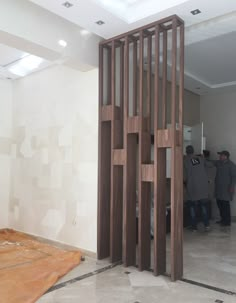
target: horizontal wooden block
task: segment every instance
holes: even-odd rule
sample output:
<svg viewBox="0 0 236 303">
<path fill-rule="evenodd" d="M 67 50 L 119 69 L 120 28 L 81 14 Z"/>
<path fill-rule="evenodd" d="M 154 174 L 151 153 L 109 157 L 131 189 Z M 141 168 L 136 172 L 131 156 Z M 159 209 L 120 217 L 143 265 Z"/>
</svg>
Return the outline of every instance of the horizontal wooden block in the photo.
<svg viewBox="0 0 236 303">
<path fill-rule="evenodd" d="M 157 130 L 157 144 L 158 148 L 169 148 L 173 147 L 174 139 L 174 131 L 171 129 L 164 129 L 162 130 Z M 176 145 L 179 146 L 180 140 L 180 133 L 177 129 L 175 132 L 176 138 Z"/>
<path fill-rule="evenodd" d="M 138 133 L 139 131 L 139 127 L 140 117 L 138 116 L 132 116 L 134 117 L 129 117 L 127 120 L 127 132 L 130 133 Z M 144 132 L 149 131 L 150 127 L 150 118 L 145 117 L 143 118 L 143 122 L 142 131 Z"/>
<path fill-rule="evenodd" d="M 112 105 L 104 105 L 103 107 L 102 105 L 101 114 L 101 120 L 104 121 L 111 121 L 112 119 Z M 120 107 L 116 106 L 115 109 L 115 120 L 119 120 L 120 118 Z"/>
<path fill-rule="evenodd" d="M 133 116 L 135 117 L 129 117 L 127 120 L 127 132 L 130 133 L 138 133 L 139 131 L 139 117 L 137 116 Z"/>
<path fill-rule="evenodd" d="M 104 121 L 111 121 L 112 115 L 112 105 L 104 105 L 106 106 L 102 106 L 101 113 L 101 120 Z"/>
<path fill-rule="evenodd" d="M 142 181 L 147 182 L 154 182 L 154 165 L 150 164 L 142 164 Z"/>
<path fill-rule="evenodd" d="M 124 165 L 125 163 L 125 153 L 124 149 L 114 149 L 113 152 L 113 165 Z"/>
</svg>

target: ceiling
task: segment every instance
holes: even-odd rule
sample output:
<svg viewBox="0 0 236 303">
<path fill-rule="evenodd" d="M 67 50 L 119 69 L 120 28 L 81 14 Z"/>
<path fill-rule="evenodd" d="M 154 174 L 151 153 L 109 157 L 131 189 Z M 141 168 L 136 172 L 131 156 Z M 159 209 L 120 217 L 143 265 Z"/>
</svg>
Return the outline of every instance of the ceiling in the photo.
<svg viewBox="0 0 236 303">
<path fill-rule="evenodd" d="M 190 90 L 201 95 L 236 90 L 236 0 L 207 0 L 169 0 L 163 1 L 163 4 L 156 0 L 68 0 L 73 6 L 66 8 L 63 4 L 67 1 L 61 0 L 30 0 L 36 4 L 104 38 L 109 38 L 167 16 L 174 14 L 179 15 L 185 22 L 186 33 L 185 36 L 185 87 Z M 191 14 L 191 10 L 200 9 L 201 13 L 195 16 Z M 97 20 L 101 20 L 105 23 L 101 25 L 95 24 Z"/>
<path fill-rule="evenodd" d="M 19 66 L 26 58 L 28 58 L 32 57 L 32 55 L 28 53 L 22 51 L 5 45 L 4 44 L 0 44 L 0 78 L 2 79 L 6 79 L 13 80 L 21 77 L 18 72 L 17 75 L 14 71 L 13 73 L 14 68 Z M 38 58 L 42 61 L 37 68 L 33 68 L 26 71 L 24 71 L 24 75 L 27 75 L 40 70 L 52 64 L 50 62 L 45 60 L 38 57 L 33 56 L 33 57 Z M 32 66 L 32 62 L 30 62 L 31 64 Z"/>
<path fill-rule="evenodd" d="M 12 79 L 18 78 L 13 75 L 7 70 L 6 66 L 13 62 L 17 61 L 18 60 L 26 55 L 27 54 L 23 52 L 13 48 L 7 46 L 2 44 L 0 44 L 0 78 L 5 79 L 5 78 Z"/>
<path fill-rule="evenodd" d="M 177 14 L 185 21 L 185 88 L 190 90 L 200 95 L 231 91 L 236 89 L 236 0 L 167 0 L 160 2 L 156 0 L 67 0 L 73 6 L 66 8 L 63 4 L 66 0 L 20 0 L 12 0 L 0 5 L 0 53 L 0 76 L 7 78 L 11 76 L 14 80 L 14 75 L 9 75 L 6 65 L 30 53 L 43 58 L 47 60 L 48 64 L 62 63 L 83 71 L 89 70 L 97 66 L 98 62 L 97 46 L 100 40 L 120 34 L 170 15 Z M 58 39 L 63 39 L 68 42 L 67 48 L 61 48 L 58 44 Z M 194 16 L 190 12 L 195 9 L 200 9 L 201 13 Z M 96 24 L 99 19 L 105 23 L 101 25 Z M 12 46 L 10 48 L 4 45 Z"/>
<path fill-rule="evenodd" d="M 107 38 L 120 34 L 170 15 L 176 14 L 184 20 L 186 27 L 214 18 L 230 13 L 236 10 L 236 0 L 230 0 L 167 0 L 163 1 L 151 0 L 29 0 L 32 2 L 68 20 L 102 37 Z M 193 16 L 190 12 L 196 9 L 200 9 L 201 14 Z M 69 8 L 67 8 L 63 5 L 66 1 L 74 5 Z M 99 20 L 105 21 L 103 25 L 97 25 L 95 22 Z M 123 5 L 123 9 L 119 8 Z"/>
<path fill-rule="evenodd" d="M 186 64 L 185 72 L 190 78 L 195 79 L 196 84 L 200 84 L 190 89 L 202 94 L 227 90 L 236 87 L 236 31 L 234 31 L 229 33 L 206 40 L 191 44 L 185 47 L 185 66 Z"/>
</svg>

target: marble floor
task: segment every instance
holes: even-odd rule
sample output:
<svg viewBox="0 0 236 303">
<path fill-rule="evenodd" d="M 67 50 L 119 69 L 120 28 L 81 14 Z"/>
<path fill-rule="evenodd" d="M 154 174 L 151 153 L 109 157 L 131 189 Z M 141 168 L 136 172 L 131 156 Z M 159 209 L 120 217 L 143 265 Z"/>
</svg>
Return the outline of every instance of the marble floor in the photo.
<svg viewBox="0 0 236 303">
<path fill-rule="evenodd" d="M 114 302 L 127 303 L 150 303 L 159 302 L 164 303 L 179 302 L 184 303 L 213 302 L 236 303 L 236 295 L 231 295 L 197 285 L 193 285 L 189 283 L 193 281 L 229 291 L 236 292 L 236 224 L 233 224 L 230 231 L 223 229 L 216 225 L 212 225 L 212 231 L 208 233 L 203 232 L 193 233 L 187 230 L 184 233 L 184 277 L 186 281 L 179 281 L 173 284 L 167 276 L 154 277 L 151 272 L 139 272 L 135 267 L 124 268 L 121 264 L 109 269 L 109 260 L 98 261 L 92 258 L 86 257 L 84 262 L 60 280 L 55 287 L 56 289 L 46 294 L 36 302 L 39 303 L 76 303 L 80 302 L 87 303 L 110 303 Z M 167 251 L 169 256 L 169 235 L 167 238 Z"/>
<path fill-rule="evenodd" d="M 208 233 L 204 232 L 193 233 L 190 231 L 186 231 L 184 235 L 184 277 L 191 280 L 236 292 L 236 223 L 233 223 L 230 229 L 223 228 L 218 225 L 212 225 L 212 231 Z"/>
</svg>

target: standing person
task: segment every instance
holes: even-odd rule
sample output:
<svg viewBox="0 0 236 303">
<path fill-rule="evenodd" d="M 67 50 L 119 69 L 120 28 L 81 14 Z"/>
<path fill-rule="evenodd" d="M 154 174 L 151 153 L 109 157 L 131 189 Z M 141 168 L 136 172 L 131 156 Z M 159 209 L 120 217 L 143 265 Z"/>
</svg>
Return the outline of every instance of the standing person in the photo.
<svg viewBox="0 0 236 303">
<path fill-rule="evenodd" d="M 194 155 L 194 147 L 190 145 L 186 147 L 186 156 L 184 159 L 184 183 L 186 184 L 186 188 L 187 200 L 189 201 L 190 207 L 191 222 L 193 231 L 197 231 L 197 226 L 196 209 L 199 204 L 202 214 L 203 221 L 205 226 L 205 230 L 208 231 L 209 229 L 209 220 L 206 206 L 208 199 L 208 179 L 207 174 L 205 168 L 204 160 L 202 157 Z"/>
<path fill-rule="evenodd" d="M 236 181 L 236 167 L 234 163 L 229 159 L 231 154 L 227 151 L 218 152 L 219 156 L 219 160 L 214 162 L 217 170 L 216 172 L 215 185 L 215 194 L 217 202 L 217 205 L 219 209 L 221 220 L 217 222 L 224 226 L 231 226 L 231 215 L 230 202 L 233 198 Z"/>
</svg>

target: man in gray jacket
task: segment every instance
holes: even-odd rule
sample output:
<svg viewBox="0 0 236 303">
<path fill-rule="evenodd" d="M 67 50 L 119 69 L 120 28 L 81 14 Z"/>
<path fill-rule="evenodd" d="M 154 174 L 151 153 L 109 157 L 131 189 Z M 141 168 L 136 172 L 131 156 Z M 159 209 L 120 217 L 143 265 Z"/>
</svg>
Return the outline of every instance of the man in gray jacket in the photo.
<svg viewBox="0 0 236 303">
<path fill-rule="evenodd" d="M 194 155 L 194 147 L 190 145 L 186 147 L 186 156 L 184 159 L 184 182 L 186 185 L 186 190 L 187 200 L 190 205 L 190 211 L 192 227 L 193 231 L 197 230 L 196 209 L 198 205 L 200 206 L 205 227 L 206 231 L 209 230 L 209 220 L 206 206 L 208 199 L 208 179 L 205 167 L 205 163 L 203 158 L 198 156 Z"/>
<path fill-rule="evenodd" d="M 215 194 L 220 214 L 221 220 L 217 222 L 224 226 L 231 226 L 231 217 L 230 202 L 233 198 L 236 181 L 236 167 L 234 163 L 229 159 L 231 154 L 227 151 L 221 151 L 223 152 L 218 152 L 219 156 L 219 160 L 214 162 L 217 169 L 216 173 L 215 184 Z"/>
</svg>

